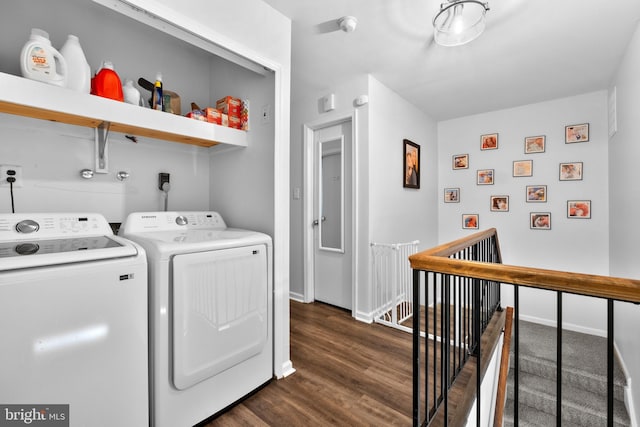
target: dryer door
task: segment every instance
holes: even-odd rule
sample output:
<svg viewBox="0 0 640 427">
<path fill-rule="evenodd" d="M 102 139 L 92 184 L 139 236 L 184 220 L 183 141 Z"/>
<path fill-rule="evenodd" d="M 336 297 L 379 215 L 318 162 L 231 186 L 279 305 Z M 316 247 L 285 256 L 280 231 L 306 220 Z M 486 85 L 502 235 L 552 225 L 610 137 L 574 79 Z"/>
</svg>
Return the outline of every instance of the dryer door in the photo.
<svg viewBox="0 0 640 427">
<path fill-rule="evenodd" d="M 250 246 L 190 254 L 178 254 L 173 257 L 173 381 L 176 388 L 182 390 L 259 354 L 265 347 L 268 334 L 268 280 L 267 249 L 265 245 Z"/>
</svg>

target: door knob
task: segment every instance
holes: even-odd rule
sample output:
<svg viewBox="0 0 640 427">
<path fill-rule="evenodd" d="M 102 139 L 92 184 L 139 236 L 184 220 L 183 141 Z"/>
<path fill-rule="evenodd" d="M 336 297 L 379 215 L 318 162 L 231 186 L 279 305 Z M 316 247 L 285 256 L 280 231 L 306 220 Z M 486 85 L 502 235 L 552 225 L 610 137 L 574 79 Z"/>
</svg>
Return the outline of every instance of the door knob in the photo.
<svg viewBox="0 0 640 427">
<path fill-rule="evenodd" d="M 315 219 L 314 221 L 313 219 L 312 226 L 317 226 L 319 225 L 319 221 L 318 219 Z M 320 220 L 322 221 L 324 222 L 326 219 L 325 215 L 324 217 L 323 215 Z"/>
</svg>

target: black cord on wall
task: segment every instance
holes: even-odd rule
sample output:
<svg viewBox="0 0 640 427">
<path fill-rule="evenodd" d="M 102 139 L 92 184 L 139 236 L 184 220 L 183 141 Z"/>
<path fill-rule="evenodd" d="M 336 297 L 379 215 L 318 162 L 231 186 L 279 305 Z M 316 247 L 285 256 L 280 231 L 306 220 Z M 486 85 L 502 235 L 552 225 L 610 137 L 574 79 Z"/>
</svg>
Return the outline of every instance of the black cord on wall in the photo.
<svg viewBox="0 0 640 427">
<path fill-rule="evenodd" d="M 12 176 L 9 176 L 7 179 L 7 183 L 8 181 L 10 185 L 10 189 L 11 205 L 12 213 L 15 213 L 14 197 L 13 192 L 13 184 L 16 180 L 16 178 Z"/>
</svg>

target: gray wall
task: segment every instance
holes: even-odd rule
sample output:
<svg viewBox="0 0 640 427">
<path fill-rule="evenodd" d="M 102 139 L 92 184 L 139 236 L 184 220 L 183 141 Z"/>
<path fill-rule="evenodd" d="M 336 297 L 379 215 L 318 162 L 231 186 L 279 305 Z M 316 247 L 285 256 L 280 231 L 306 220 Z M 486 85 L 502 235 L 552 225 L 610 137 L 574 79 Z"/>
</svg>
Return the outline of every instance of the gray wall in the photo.
<svg viewBox="0 0 640 427">
<path fill-rule="evenodd" d="M 630 42 L 626 55 L 621 64 L 612 86 L 617 88 L 617 115 L 618 131 L 611 139 L 609 144 L 610 198 L 610 265 L 611 275 L 621 277 L 640 278 L 640 268 L 638 244 L 640 240 L 640 230 L 637 225 L 637 215 L 640 210 L 640 189 L 637 176 L 640 147 L 637 135 L 638 116 L 640 118 L 640 82 L 637 77 L 640 73 L 640 25 Z M 634 386 L 634 405 L 636 409 L 636 422 L 640 424 L 640 390 L 636 385 L 640 380 L 640 342 L 638 331 L 640 323 L 640 306 L 626 303 L 617 303 L 615 307 L 616 343 L 625 362 Z"/>
<path fill-rule="evenodd" d="M 397 243 L 419 239 L 423 249 L 436 243 L 437 212 L 435 203 L 437 183 L 436 163 L 437 151 L 435 122 L 392 91 L 370 76 L 363 76 L 337 87 L 329 88 L 321 92 L 311 92 L 301 88 L 292 88 L 296 106 L 292 110 L 291 167 L 292 189 L 303 188 L 303 125 L 320 120 L 331 115 L 355 109 L 354 100 L 360 95 L 369 95 L 369 104 L 358 108 L 358 171 L 358 213 L 357 224 L 359 236 L 356 266 L 358 273 L 357 317 L 370 321 L 371 311 L 370 242 Z M 302 222 L 304 198 L 312 195 L 302 194 L 302 198 L 291 202 L 291 292 L 294 297 L 302 298 L 304 291 L 303 275 L 304 271 L 303 234 L 307 227 Z M 403 148 L 402 142 L 406 137 L 421 146 L 422 177 L 420 190 L 402 188 Z M 336 112 L 323 113 L 319 106 L 319 99 L 330 93 L 336 94 Z"/>
<path fill-rule="evenodd" d="M 442 243 L 470 234 L 473 230 L 462 230 L 462 214 L 479 213 L 479 229 L 497 228 L 505 264 L 607 275 L 609 271 L 608 259 L 609 243 L 607 232 L 609 225 L 607 110 L 606 91 L 592 93 L 446 121 L 438 123 L 440 193 L 439 238 Z M 592 333 L 603 334 L 606 329 L 605 323 L 606 314 L 601 301 L 580 299 L 567 295 L 564 322 L 576 329 Z M 555 295 L 522 289 L 522 314 L 540 322 L 553 322 L 555 318 Z M 565 126 L 579 123 L 590 123 L 590 138 L 588 142 L 565 144 Z M 567 200 L 591 200 L 592 219 L 567 218 Z M 559 181 L 559 162 L 583 162 L 583 179 L 579 181 Z M 531 212 L 551 212 L 551 230 L 530 230 L 529 220 Z M 524 154 L 524 137 L 546 135 L 546 149 L 544 153 Z M 526 185 L 547 185 L 547 203 L 533 203 L 525 200 Z M 512 177 L 513 161 L 533 160 L 533 177 Z M 490 212 L 490 199 L 491 195 L 509 195 L 509 212 Z M 498 133 L 498 149 L 480 151 L 480 135 Z M 477 169 L 495 169 L 494 185 L 476 185 Z M 449 187 L 460 188 L 460 203 L 443 203 L 443 190 Z M 469 169 L 452 170 L 452 155 L 469 154 Z M 504 294 L 508 304 L 511 287 Z M 591 306 L 595 310 L 584 310 Z"/>
</svg>

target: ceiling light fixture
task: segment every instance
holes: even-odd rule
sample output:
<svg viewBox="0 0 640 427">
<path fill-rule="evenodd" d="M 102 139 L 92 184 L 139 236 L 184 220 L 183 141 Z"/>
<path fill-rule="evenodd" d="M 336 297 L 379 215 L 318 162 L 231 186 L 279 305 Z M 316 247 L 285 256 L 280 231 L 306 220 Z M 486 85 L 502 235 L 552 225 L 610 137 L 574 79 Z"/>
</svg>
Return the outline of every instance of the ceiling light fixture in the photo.
<svg viewBox="0 0 640 427">
<path fill-rule="evenodd" d="M 355 31 L 358 21 L 356 17 L 352 16 L 344 16 L 338 19 L 338 23 L 339 27 L 342 31 L 349 33 Z"/>
<path fill-rule="evenodd" d="M 485 17 L 486 13 L 489 9 L 488 3 L 484 3 L 476 0 L 448 0 L 447 4 L 442 2 L 440 10 L 433 20 L 434 31 L 434 39 L 439 45 L 446 46 L 459 46 L 470 42 L 480 36 L 484 30 L 485 26 Z"/>
</svg>

